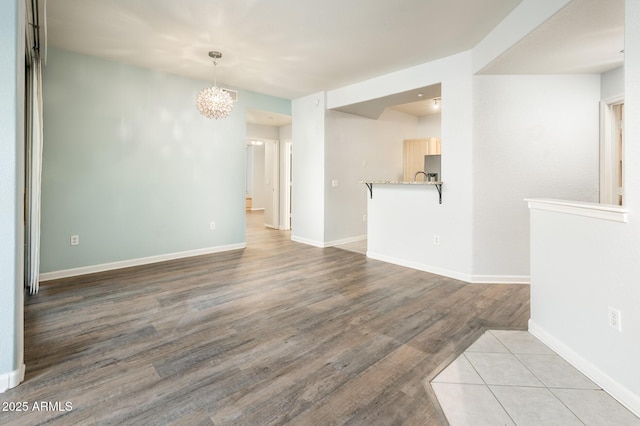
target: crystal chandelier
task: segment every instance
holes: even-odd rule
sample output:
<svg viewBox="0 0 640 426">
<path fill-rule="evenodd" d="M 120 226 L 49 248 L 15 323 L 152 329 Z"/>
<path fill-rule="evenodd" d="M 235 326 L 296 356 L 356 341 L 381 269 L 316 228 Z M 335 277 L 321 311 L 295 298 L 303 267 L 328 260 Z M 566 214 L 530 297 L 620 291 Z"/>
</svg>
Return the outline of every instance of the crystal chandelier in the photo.
<svg viewBox="0 0 640 426">
<path fill-rule="evenodd" d="M 207 118 L 219 119 L 227 117 L 232 112 L 233 106 L 233 101 L 231 95 L 223 89 L 217 87 L 217 76 L 215 72 L 217 65 L 216 59 L 222 58 L 222 53 L 215 51 L 210 51 L 209 56 L 213 58 L 214 70 L 214 86 L 202 89 L 198 94 L 196 100 L 196 105 L 200 113 Z"/>
</svg>

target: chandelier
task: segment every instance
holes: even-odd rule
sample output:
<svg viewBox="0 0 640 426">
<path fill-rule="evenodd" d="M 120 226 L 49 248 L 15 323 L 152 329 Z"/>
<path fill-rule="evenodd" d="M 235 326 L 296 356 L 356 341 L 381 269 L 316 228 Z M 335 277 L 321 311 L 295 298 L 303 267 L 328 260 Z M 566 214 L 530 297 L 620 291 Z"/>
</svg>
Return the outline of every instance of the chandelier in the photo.
<svg viewBox="0 0 640 426">
<path fill-rule="evenodd" d="M 219 119 L 227 117 L 232 112 L 233 106 L 233 100 L 228 91 L 217 87 L 217 76 L 215 71 L 217 70 L 217 64 L 216 60 L 222 57 L 222 53 L 215 51 L 210 51 L 209 56 L 213 58 L 214 70 L 214 86 L 202 89 L 198 94 L 196 100 L 196 105 L 200 113 L 207 118 Z"/>
</svg>

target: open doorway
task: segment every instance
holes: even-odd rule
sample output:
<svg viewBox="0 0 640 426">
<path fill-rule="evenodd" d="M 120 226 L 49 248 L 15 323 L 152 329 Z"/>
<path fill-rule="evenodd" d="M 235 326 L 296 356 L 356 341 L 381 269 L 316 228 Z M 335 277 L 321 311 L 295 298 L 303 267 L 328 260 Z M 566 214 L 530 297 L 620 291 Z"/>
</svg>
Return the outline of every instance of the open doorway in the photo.
<svg viewBox="0 0 640 426">
<path fill-rule="evenodd" d="M 280 173 L 279 166 L 279 141 L 264 139 L 249 139 L 246 145 L 247 152 L 246 159 L 246 211 L 255 212 L 261 211 L 265 227 L 279 229 L 279 177 Z"/>
<path fill-rule="evenodd" d="M 262 225 L 268 228 L 283 230 L 291 230 L 291 187 L 292 143 L 291 139 L 281 142 L 277 140 L 261 139 L 247 139 L 246 147 L 247 151 L 246 158 L 246 213 L 259 213 L 262 220 Z"/>
<path fill-rule="evenodd" d="M 291 208 L 291 163 L 292 141 L 292 121 L 291 116 L 264 111 L 252 110 L 247 110 L 246 164 L 247 168 L 246 181 L 246 199 L 247 231 L 257 224 L 262 228 L 284 231 L 291 230 L 290 212 Z"/>
<path fill-rule="evenodd" d="M 601 103 L 601 136 L 600 159 L 600 203 L 618 205 L 623 205 L 624 199 L 624 101 L 620 98 L 607 100 Z"/>
</svg>

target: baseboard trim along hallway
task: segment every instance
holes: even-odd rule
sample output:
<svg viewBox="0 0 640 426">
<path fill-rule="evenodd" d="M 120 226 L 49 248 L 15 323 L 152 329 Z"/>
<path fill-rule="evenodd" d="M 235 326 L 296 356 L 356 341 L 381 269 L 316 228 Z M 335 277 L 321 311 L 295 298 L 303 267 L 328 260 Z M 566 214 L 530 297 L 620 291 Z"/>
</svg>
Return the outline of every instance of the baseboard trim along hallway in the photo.
<svg viewBox="0 0 640 426">
<path fill-rule="evenodd" d="M 205 248 L 146 257 L 95 265 L 44 273 L 40 274 L 40 282 L 72 277 L 101 272 L 116 270 L 129 267 L 140 266 L 155 263 L 184 258 L 228 251 L 242 249 L 246 247 L 246 243 L 235 244 Z"/>
</svg>

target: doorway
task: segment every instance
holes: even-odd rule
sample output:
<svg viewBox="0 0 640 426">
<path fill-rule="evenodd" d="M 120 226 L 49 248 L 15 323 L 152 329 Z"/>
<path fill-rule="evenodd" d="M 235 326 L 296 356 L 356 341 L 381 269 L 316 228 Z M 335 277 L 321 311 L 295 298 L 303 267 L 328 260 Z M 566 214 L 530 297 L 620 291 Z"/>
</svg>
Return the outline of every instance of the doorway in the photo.
<svg viewBox="0 0 640 426">
<path fill-rule="evenodd" d="M 247 149 L 246 162 L 246 212 L 253 212 L 260 211 L 264 226 L 272 229 L 287 230 L 291 228 L 290 222 L 291 198 L 291 140 L 287 140 L 281 144 L 279 140 L 261 139 L 248 139 L 246 145 Z"/>
</svg>

